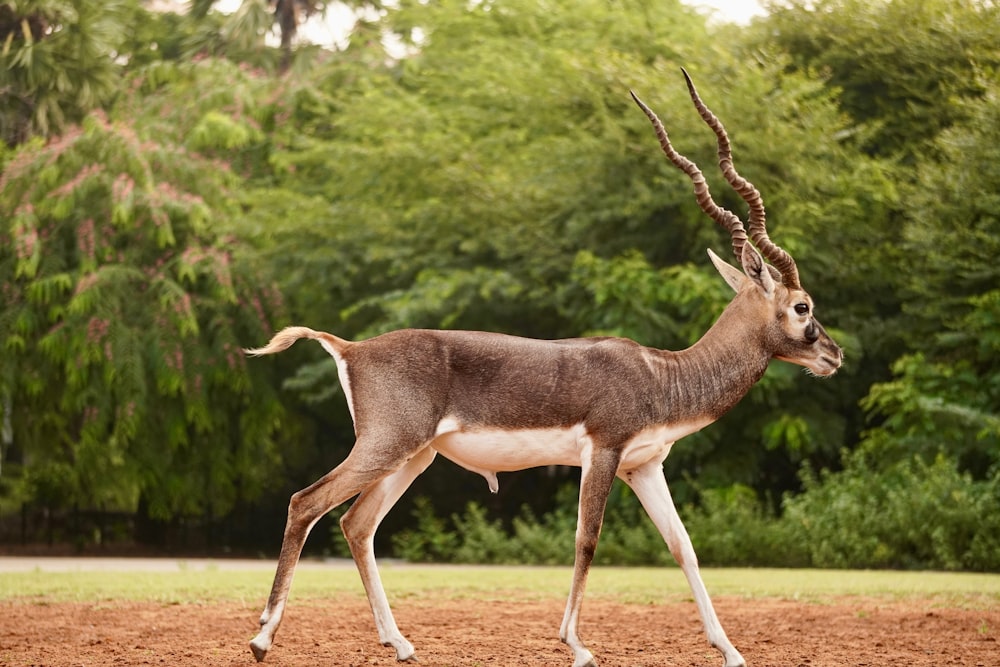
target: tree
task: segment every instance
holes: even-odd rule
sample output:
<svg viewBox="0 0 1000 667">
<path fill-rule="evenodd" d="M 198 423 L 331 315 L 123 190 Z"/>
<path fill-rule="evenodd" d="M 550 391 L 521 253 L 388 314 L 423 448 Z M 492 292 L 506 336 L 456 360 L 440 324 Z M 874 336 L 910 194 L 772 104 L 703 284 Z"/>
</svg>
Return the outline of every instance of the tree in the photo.
<svg viewBox="0 0 1000 667">
<path fill-rule="evenodd" d="M 218 55 L 275 69 L 282 73 L 289 71 L 296 59 L 296 54 L 303 51 L 310 57 L 318 50 L 310 47 L 299 37 L 301 25 L 311 18 L 324 16 L 329 3 L 321 0 L 243 0 L 235 11 L 219 20 L 218 15 L 209 12 L 216 0 L 197 0 L 191 6 L 188 16 L 200 28 L 189 44 L 200 52 Z M 347 6 L 358 17 L 381 11 L 382 3 L 377 0 L 346 0 L 337 4 Z M 274 50 L 268 36 L 277 32 L 278 48 Z"/>
<path fill-rule="evenodd" d="M 965 108 L 959 101 L 983 97 L 988 76 L 1000 63 L 1000 56 L 995 37 L 1000 26 L 1000 8 L 995 3 L 976 0 L 818 0 L 776 0 L 767 4 L 769 19 L 757 24 L 757 45 L 762 48 L 779 48 L 789 54 L 795 69 L 814 71 L 828 78 L 829 86 L 839 89 L 841 105 L 865 133 L 864 145 L 870 154 L 901 157 L 912 163 L 916 155 L 932 147 L 932 141 L 940 132 L 964 120 Z"/>
<path fill-rule="evenodd" d="M 677 69 L 685 65 L 733 138 L 737 168 L 764 192 L 771 234 L 798 259 L 803 279 L 848 354 L 836 380 L 804 387 L 796 371 L 776 362 L 762 384 L 724 420 L 675 449 L 667 464 L 681 504 L 705 490 L 741 482 L 772 501 L 801 488 L 800 468 L 840 467 L 842 448 L 881 452 L 887 461 L 946 449 L 974 479 L 989 475 L 996 444 L 995 339 L 995 168 L 995 8 L 989 3 L 846 2 L 782 3 L 749 28 L 712 27 L 680 2 L 526 2 L 401 2 L 361 23 L 346 48 L 326 52 L 296 44 L 292 73 L 277 76 L 283 51 L 264 40 L 276 20 L 268 2 L 252 2 L 228 18 L 198 0 L 188 14 L 150 15 L 138 2 L 104 5 L 19 0 L 0 6 L 3 128 L 0 271 L 1 448 L 28 464 L 32 488 L 61 501 L 133 503 L 140 492 L 164 514 L 223 510 L 263 486 L 262 466 L 232 462 L 251 451 L 274 463 L 276 432 L 256 423 L 246 448 L 229 428 L 250 404 L 273 426 L 281 415 L 304 436 L 282 449 L 281 477 L 299 485 L 326 471 L 354 440 L 330 362 L 312 349 L 295 349 L 273 370 L 288 381 L 281 408 L 267 402 L 279 380 L 257 384 L 270 364 L 238 369 L 209 394 L 194 392 L 194 379 L 221 346 L 259 345 L 278 316 L 262 300 L 268 326 L 257 324 L 251 294 L 264 294 L 274 275 L 291 319 L 357 338 L 404 326 L 488 329 L 541 337 L 613 333 L 661 347 L 681 348 L 702 333 L 728 295 L 704 257 L 704 247 L 727 250 L 727 240 L 697 208 L 688 181 L 661 156 L 647 122 L 627 96 L 632 87 L 659 113 L 679 150 L 700 163 L 719 202 L 740 214 L 745 206 L 716 172 L 714 138 L 691 107 Z M 525 499 L 539 515 L 548 510 L 563 474 L 525 473 L 502 480 L 509 493 L 488 499 L 491 511 L 514 517 Z M 439 463 L 414 486 L 448 514 L 483 489 L 476 476 L 454 476 Z M 135 420 L 85 421 L 87 406 L 126 415 L 130 391 L 147 407 Z M 208 478 L 222 480 L 218 502 L 190 486 Z M 380 39 L 391 32 L 406 51 L 389 57 Z M 183 372 L 168 365 L 178 344 L 184 355 Z M 404 508 L 390 517 L 387 532 L 406 520 Z M 164 473 L 155 481 L 139 474 L 144 466 Z M 156 294 L 152 307 L 140 307 L 139 294 Z M 154 316 L 170 324 L 156 339 Z M 229 322 L 224 336 L 208 322 Z M 31 114 L 44 107 L 47 127 Z M 437 475 L 449 475 L 445 498 Z M 219 281 L 229 271 L 232 292 Z"/>
<path fill-rule="evenodd" d="M 107 102 L 117 89 L 119 65 L 114 61 L 124 34 L 123 10 L 124 3 L 118 0 L 107 2 L 48 0 L 8 0 L 0 5 L 0 71 L 4 72 L 4 83 L 0 84 L 0 139 L 9 146 L 20 144 L 32 136 L 46 136 L 58 134 L 72 124 L 80 121 L 87 112 Z"/>
<path fill-rule="evenodd" d="M 296 35 L 301 21 L 317 13 L 322 11 L 322 3 L 311 0 L 271 0 L 274 10 L 274 17 L 280 31 L 280 46 L 283 56 L 283 69 L 287 69 L 291 61 L 292 42 Z"/>
<path fill-rule="evenodd" d="M 410 55 L 388 65 L 357 43 L 320 66 L 274 102 L 277 123 L 268 170 L 260 172 L 245 223 L 263 233 L 297 317 L 357 338 L 405 326 L 489 329 L 545 338 L 597 333 L 628 334 L 649 345 L 683 348 L 707 327 L 725 293 L 704 256 L 704 247 L 727 248 L 725 237 L 699 210 L 686 178 L 664 160 L 646 120 L 627 96 L 634 86 L 661 115 L 679 149 L 702 165 L 720 202 L 738 212 L 745 206 L 715 172 L 715 139 L 691 107 L 678 68 L 687 65 L 735 140 L 737 165 L 765 194 L 774 236 L 797 257 L 827 319 L 843 329 L 870 322 L 884 295 L 872 296 L 866 271 L 897 233 L 889 216 L 896 194 L 890 164 L 866 156 L 841 135 L 850 125 L 820 81 L 786 71 L 787 60 L 763 57 L 751 65 L 737 61 L 705 27 L 704 20 L 681 5 L 631 3 L 628 10 L 599 3 L 557 3 L 541 9 L 534 3 L 512 1 L 485 5 L 455 3 L 405 4 L 383 22 L 401 35 L 422 34 Z M 738 480 L 774 494 L 796 487 L 800 462 L 834 463 L 862 426 L 856 405 L 868 388 L 861 337 L 842 336 L 851 363 L 837 382 L 811 386 L 804 396 L 795 371 L 779 363 L 739 412 L 675 450 L 669 462 L 674 477 L 688 469 L 708 487 Z M 325 396 L 334 381 L 330 363 L 304 364 L 295 384 Z M 543 510 L 557 481 L 532 483 Z M 351 443 L 349 424 L 338 440 Z M 681 482 L 678 495 L 694 493 Z"/>
<path fill-rule="evenodd" d="M 1000 181 L 1000 101 L 1000 82 L 994 79 L 983 99 L 964 105 L 968 121 L 939 135 L 933 153 L 941 158 L 924 157 L 918 165 L 915 185 L 905 201 L 908 221 L 905 231 L 904 257 L 919 258 L 919 268 L 901 273 L 910 333 L 906 340 L 906 352 L 894 365 L 895 379 L 873 387 L 865 406 L 878 420 L 866 444 L 879 452 L 883 461 L 890 462 L 916 453 L 930 459 L 942 452 L 981 479 L 1000 464 L 1000 385 L 997 380 L 1000 346 L 996 323 L 1000 322 L 1000 274 L 995 259 L 1000 249 L 1000 221 L 996 183 Z"/>
<path fill-rule="evenodd" d="M 22 460 L 27 494 L 53 505 L 135 509 L 141 497 L 150 514 L 159 517 L 225 513 L 235 502 L 256 496 L 269 482 L 278 457 L 276 441 L 282 410 L 260 372 L 246 366 L 239 347 L 249 340 L 260 340 L 273 329 L 281 298 L 230 233 L 227 220 L 235 215 L 231 190 L 238 182 L 226 167 L 177 146 L 144 137 L 134 125 L 91 113 L 81 126 L 48 143 L 30 142 L 13 155 L 0 181 L 0 286 L 0 395 L 8 400 L 15 444 Z"/>
</svg>

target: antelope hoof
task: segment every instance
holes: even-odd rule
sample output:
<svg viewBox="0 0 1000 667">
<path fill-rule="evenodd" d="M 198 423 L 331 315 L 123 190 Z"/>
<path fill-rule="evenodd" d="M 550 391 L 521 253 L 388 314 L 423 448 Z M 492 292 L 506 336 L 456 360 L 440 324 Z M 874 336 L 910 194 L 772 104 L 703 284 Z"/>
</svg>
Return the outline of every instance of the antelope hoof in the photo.
<svg viewBox="0 0 1000 667">
<path fill-rule="evenodd" d="M 252 652 L 257 662 L 263 662 L 270 646 L 270 643 L 258 636 L 251 641 L 249 645 Z"/>
<path fill-rule="evenodd" d="M 394 641 L 383 641 L 381 645 L 388 647 L 393 647 L 396 651 L 396 658 L 398 662 L 419 663 L 419 661 L 415 655 L 415 651 L 412 645 L 404 639 L 398 643 Z"/>
<path fill-rule="evenodd" d="M 724 667 L 746 667 L 747 664 L 744 658 L 733 648 L 733 655 L 725 655 Z"/>
</svg>

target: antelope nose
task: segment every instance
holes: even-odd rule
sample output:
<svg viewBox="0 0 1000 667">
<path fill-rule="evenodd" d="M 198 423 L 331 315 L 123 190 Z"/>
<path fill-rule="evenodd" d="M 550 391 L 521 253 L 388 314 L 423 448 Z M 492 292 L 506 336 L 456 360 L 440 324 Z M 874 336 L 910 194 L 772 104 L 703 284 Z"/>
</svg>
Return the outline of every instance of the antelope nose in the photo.
<svg viewBox="0 0 1000 667">
<path fill-rule="evenodd" d="M 843 351 L 841 347 L 835 343 L 831 342 L 829 348 L 829 355 L 839 368 L 843 361 Z"/>
</svg>

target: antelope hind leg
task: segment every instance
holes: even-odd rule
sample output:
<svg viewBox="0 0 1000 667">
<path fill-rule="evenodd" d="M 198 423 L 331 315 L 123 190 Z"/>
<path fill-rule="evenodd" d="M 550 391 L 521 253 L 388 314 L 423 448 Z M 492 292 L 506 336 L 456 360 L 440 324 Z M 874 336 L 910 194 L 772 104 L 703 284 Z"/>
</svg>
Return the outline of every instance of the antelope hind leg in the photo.
<svg viewBox="0 0 1000 667">
<path fill-rule="evenodd" d="M 349 546 L 367 594 L 381 644 L 395 648 L 397 661 L 416 661 L 414 647 L 400 632 L 392 614 L 378 571 L 373 548 L 373 537 L 381 521 L 415 479 L 430 465 L 436 455 L 436 451 L 426 446 L 398 471 L 382 479 L 364 491 L 341 520 L 341 527 Z"/>
<path fill-rule="evenodd" d="M 307 536 L 317 521 L 333 508 L 356 495 L 386 474 L 386 469 L 359 464 L 358 445 L 340 465 L 308 487 L 292 495 L 289 505 L 287 521 L 273 585 L 266 605 L 260 619 L 261 631 L 250 641 L 250 648 L 257 662 L 263 661 L 273 642 L 274 636 L 282 620 L 285 605 L 295 569 Z"/>
</svg>

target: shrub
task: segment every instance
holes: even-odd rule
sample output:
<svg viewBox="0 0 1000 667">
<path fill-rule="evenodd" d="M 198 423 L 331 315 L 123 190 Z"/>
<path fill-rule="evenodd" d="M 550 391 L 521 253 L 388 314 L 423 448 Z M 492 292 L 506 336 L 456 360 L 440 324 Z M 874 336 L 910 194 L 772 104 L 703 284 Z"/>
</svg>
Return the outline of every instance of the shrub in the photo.
<svg viewBox="0 0 1000 667">
<path fill-rule="evenodd" d="M 859 568 L 906 568 L 1000 570 L 1000 470 L 983 482 L 959 471 L 955 462 L 942 456 L 929 464 L 916 457 L 879 470 L 858 453 L 847 458 L 843 472 L 803 473 L 804 493 L 784 498 L 782 517 L 775 515 L 750 487 L 739 485 L 700 491 L 700 505 L 684 507 L 685 523 L 702 565 Z M 527 507 L 507 527 L 498 519 L 491 520 L 482 506 L 472 503 L 448 520 L 435 517 L 427 499 L 419 499 L 414 512 L 418 528 L 395 536 L 396 554 L 409 560 L 477 563 L 572 564 L 576 523 L 576 489 L 570 485 L 560 492 L 555 509 L 538 519 Z M 661 536 L 630 493 L 620 492 L 608 510 L 594 563 L 621 565 L 662 565 L 674 562 Z"/>
<path fill-rule="evenodd" d="M 1000 473 L 980 483 L 958 470 L 954 461 L 941 456 L 931 463 L 915 458 L 902 461 L 880 471 L 871 467 L 863 456 L 853 456 L 843 472 L 804 477 L 806 491 L 799 496 L 786 498 L 784 520 L 792 526 L 809 552 L 811 564 L 822 567 L 871 567 L 1000 570 Z"/>
<path fill-rule="evenodd" d="M 429 500 L 425 497 L 417 497 L 413 513 L 416 520 L 415 529 L 401 531 L 392 537 L 393 548 L 397 556 L 412 562 L 451 562 L 459 538 L 449 529 L 445 520 L 436 516 Z"/>
<path fill-rule="evenodd" d="M 685 508 L 685 522 L 700 562 L 707 565 L 801 567 L 809 564 L 809 555 L 792 525 L 775 517 L 774 513 L 757 496 L 755 490 L 743 485 L 735 484 L 729 487 L 701 490 L 701 506 L 689 506 Z"/>
<path fill-rule="evenodd" d="M 512 564 L 518 562 L 517 555 L 519 549 L 503 527 L 500 519 L 489 520 L 484 507 L 474 502 L 469 502 L 463 515 L 452 514 L 452 521 L 455 526 L 458 544 L 451 557 L 451 562 L 470 563 Z"/>
</svg>

